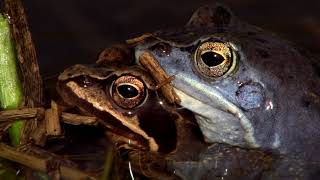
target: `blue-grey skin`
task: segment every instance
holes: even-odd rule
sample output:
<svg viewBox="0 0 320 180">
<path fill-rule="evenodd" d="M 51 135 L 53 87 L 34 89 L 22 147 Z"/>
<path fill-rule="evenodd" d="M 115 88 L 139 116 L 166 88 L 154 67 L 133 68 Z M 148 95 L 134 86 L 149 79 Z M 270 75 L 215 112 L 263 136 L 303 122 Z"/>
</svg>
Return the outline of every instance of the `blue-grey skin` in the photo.
<svg viewBox="0 0 320 180">
<path fill-rule="evenodd" d="M 176 32 L 156 32 L 153 40 L 147 40 L 136 47 L 136 60 L 139 65 L 139 55 L 146 50 L 152 53 L 157 61 L 169 76 L 174 76 L 174 80 L 171 82 L 181 100 L 181 105 L 194 113 L 206 141 L 210 143 L 223 143 L 248 148 L 256 148 L 272 152 L 281 156 L 279 162 L 275 167 L 275 171 L 264 176 L 265 179 L 279 179 L 295 177 L 299 179 L 312 179 L 320 174 L 320 62 L 309 56 L 301 49 L 273 34 L 264 31 L 258 28 L 239 21 L 225 7 L 217 6 L 212 9 L 205 7 L 198 10 L 184 29 Z M 220 78 L 208 78 L 196 70 L 194 62 L 194 52 L 198 45 L 207 41 L 218 41 L 223 42 L 232 49 L 234 62 L 238 63 L 236 69 L 231 73 Z M 165 44 L 169 47 L 163 51 L 156 48 L 159 43 Z"/>
</svg>

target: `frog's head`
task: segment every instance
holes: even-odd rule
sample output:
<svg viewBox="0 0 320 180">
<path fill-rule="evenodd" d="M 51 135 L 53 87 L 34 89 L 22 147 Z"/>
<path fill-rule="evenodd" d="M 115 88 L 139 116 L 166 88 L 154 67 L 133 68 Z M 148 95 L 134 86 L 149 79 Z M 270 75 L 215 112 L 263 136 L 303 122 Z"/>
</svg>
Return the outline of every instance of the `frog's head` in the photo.
<svg viewBox="0 0 320 180">
<path fill-rule="evenodd" d="M 127 42 L 135 45 L 136 63 L 150 71 L 159 65 L 168 77 L 173 77 L 171 83 L 173 87 L 172 96 L 177 97 L 171 100 L 190 110 L 194 113 L 198 123 L 207 142 L 212 143 L 216 142 L 225 143 L 238 146 L 268 149 L 275 149 L 285 152 L 289 149 L 301 150 L 300 146 L 310 145 L 314 140 L 313 136 L 319 137 L 319 109 L 319 104 L 311 97 L 316 95 L 319 78 L 313 79 L 317 76 L 315 70 L 309 63 L 310 58 L 305 56 L 289 43 L 270 33 L 266 33 L 257 27 L 242 23 L 226 8 L 220 5 L 209 8 L 204 7 L 195 12 L 188 24 L 182 30 L 170 31 L 160 31 L 142 38 L 137 38 Z M 158 73 L 153 73 L 153 78 L 161 84 L 161 80 Z M 308 137 L 301 131 L 301 127 L 310 131 Z M 306 120 L 312 124 L 305 124 Z"/>
<path fill-rule="evenodd" d="M 133 66 L 124 68 L 114 67 L 104 67 L 93 65 L 75 65 L 65 70 L 59 77 L 57 89 L 61 97 L 66 103 L 79 109 L 85 114 L 92 115 L 98 118 L 100 123 L 108 129 L 107 134 L 111 141 L 115 143 L 118 148 L 146 150 L 151 151 L 156 151 L 164 153 L 170 152 L 174 150 L 176 146 L 176 132 L 175 119 L 177 116 L 167 108 L 164 100 L 161 100 L 161 92 L 159 95 L 155 87 L 155 82 L 150 78 L 149 74 L 137 66 Z"/>
</svg>

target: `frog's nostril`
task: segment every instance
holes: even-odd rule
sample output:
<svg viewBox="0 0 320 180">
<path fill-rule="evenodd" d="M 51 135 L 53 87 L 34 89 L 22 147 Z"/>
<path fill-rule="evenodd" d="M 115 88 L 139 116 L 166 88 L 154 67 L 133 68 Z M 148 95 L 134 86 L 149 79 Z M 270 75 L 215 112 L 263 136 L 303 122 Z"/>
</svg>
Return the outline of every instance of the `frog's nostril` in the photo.
<svg viewBox="0 0 320 180">
<path fill-rule="evenodd" d="M 82 87 L 86 88 L 91 86 L 95 84 L 95 80 L 92 78 L 88 76 L 84 76 L 76 78 L 78 84 Z"/>
<path fill-rule="evenodd" d="M 170 52 L 171 54 L 172 48 L 169 44 L 165 43 L 161 43 L 161 42 L 157 44 L 152 46 L 152 47 L 149 48 L 150 50 L 154 52 L 161 57 L 168 56 L 169 56 Z"/>
</svg>

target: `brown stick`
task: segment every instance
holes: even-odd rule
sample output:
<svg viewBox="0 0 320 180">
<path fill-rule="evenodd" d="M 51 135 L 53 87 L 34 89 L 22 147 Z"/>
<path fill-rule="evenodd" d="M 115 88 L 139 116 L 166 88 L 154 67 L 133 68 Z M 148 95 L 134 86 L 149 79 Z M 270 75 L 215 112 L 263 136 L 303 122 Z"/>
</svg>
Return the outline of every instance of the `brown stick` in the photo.
<svg viewBox="0 0 320 180">
<path fill-rule="evenodd" d="M 172 77 L 168 76 L 157 61 L 152 54 L 146 51 L 142 53 L 139 58 L 139 61 L 144 68 L 146 68 L 157 82 L 163 86 L 160 87 L 163 94 L 167 99 L 170 103 L 179 103 L 180 101 L 179 97 L 178 97 L 169 81 L 168 83 L 168 80 L 172 80 Z M 162 83 L 165 82 L 167 83 Z"/>
<path fill-rule="evenodd" d="M 34 156 L 27 154 L 24 152 L 20 152 L 18 151 L 14 148 L 9 146 L 2 143 L 0 143 L 0 157 L 22 164 L 35 170 L 39 170 L 45 172 L 47 164 L 48 158 L 42 158 Z M 74 168 L 63 165 L 61 165 L 60 168 L 61 176 L 67 179 L 82 180 L 87 179 L 91 180 L 95 180 L 96 178 Z"/>
<path fill-rule="evenodd" d="M 126 40 L 126 43 L 130 45 L 133 45 L 144 42 L 144 38 L 145 39 L 149 37 L 151 37 L 154 35 L 150 33 L 146 33 L 142 35 L 141 36 Z"/>
<path fill-rule="evenodd" d="M 45 112 L 44 108 L 22 108 L 20 109 L 10 110 L 6 110 L 0 111 L 0 122 L 3 121 L 11 121 L 21 119 L 35 119 L 33 118 L 42 119 L 44 116 L 44 112 Z M 93 125 L 97 124 L 97 118 L 95 117 L 89 116 L 85 116 L 81 115 L 62 112 L 61 115 L 61 120 L 66 123 L 76 125 L 84 124 L 85 125 Z"/>
<path fill-rule="evenodd" d="M 0 121 L 9 121 L 23 119 L 37 118 L 41 119 L 44 115 L 44 108 L 21 108 L 23 109 L 8 110 L 0 111 Z"/>
<path fill-rule="evenodd" d="M 40 120 L 42 121 L 39 121 L 37 128 L 33 131 L 30 134 L 31 139 L 33 139 L 35 145 L 44 146 L 46 142 L 47 138 L 46 129 L 46 121 L 44 120 Z"/>
<path fill-rule="evenodd" d="M 61 135 L 60 118 L 59 120 L 58 108 L 57 104 L 53 101 L 51 101 L 51 109 L 47 109 L 45 112 L 46 129 L 47 135 L 52 135 L 54 136 Z"/>
<path fill-rule="evenodd" d="M 79 124 L 88 125 L 96 125 L 97 123 L 97 119 L 96 117 L 84 116 L 75 114 L 67 113 L 62 113 L 61 117 L 64 122 L 69 124 L 76 125 L 81 125 Z"/>
</svg>

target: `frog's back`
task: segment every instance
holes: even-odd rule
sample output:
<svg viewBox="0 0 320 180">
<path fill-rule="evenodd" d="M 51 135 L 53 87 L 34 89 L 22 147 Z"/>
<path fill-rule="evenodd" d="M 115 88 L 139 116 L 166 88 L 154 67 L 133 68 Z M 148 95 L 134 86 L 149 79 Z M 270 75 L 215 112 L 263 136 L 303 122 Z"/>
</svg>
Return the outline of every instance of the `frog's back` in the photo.
<svg viewBox="0 0 320 180">
<path fill-rule="evenodd" d="M 270 176 L 274 178 L 283 175 L 284 178 L 288 172 L 304 179 L 315 178 L 320 169 L 320 155 L 318 152 L 320 145 L 320 60 L 312 56 L 302 49 L 274 35 L 260 33 L 248 36 L 249 43 L 243 46 L 247 56 L 248 64 L 256 70 L 261 73 L 259 77 L 268 92 L 272 92 L 273 101 L 272 107 L 274 111 L 271 116 L 264 116 L 264 113 L 260 114 L 254 114 L 252 120 L 254 120 L 256 137 L 261 140 L 262 144 L 270 148 L 270 144 L 278 150 L 284 159 L 279 165 L 277 172 L 276 170 L 277 175 Z M 273 134 L 273 138 L 269 139 L 269 133 Z M 291 168 L 291 172 L 286 171 Z"/>
</svg>

